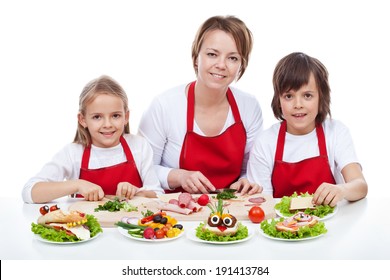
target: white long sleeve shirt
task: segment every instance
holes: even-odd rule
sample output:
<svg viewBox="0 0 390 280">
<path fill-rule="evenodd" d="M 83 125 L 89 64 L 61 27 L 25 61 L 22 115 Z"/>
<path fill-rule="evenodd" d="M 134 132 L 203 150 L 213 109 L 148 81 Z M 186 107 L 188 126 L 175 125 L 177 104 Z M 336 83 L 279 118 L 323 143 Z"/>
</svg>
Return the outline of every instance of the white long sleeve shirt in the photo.
<svg viewBox="0 0 390 280">
<path fill-rule="evenodd" d="M 79 179 L 81 163 L 84 148 L 81 144 L 69 143 L 53 157 L 51 161 L 44 165 L 40 172 L 30 179 L 25 185 L 22 191 L 22 197 L 25 202 L 29 203 L 33 203 L 31 192 L 34 185 L 38 182 L 58 182 L 66 180 Z M 157 193 L 163 193 L 163 191 L 157 177 L 152 160 L 152 150 L 148 142 L 142 137 L 137 135 L 125 134 L 124 137 L 128 144 L 131 151 L 143 183 L 143 188 L 149 190 L 155 191 Z M 102 148 L 92 145 L 89 165 L 89 169 L 96 169 L 115 165 L 126 161 L 127 159 L 121 144 L 120 143 L 116 146 L 111 148 Z"/>
<path fill-rule="evenodd" d="M 272 126 L 259 135 L 255 142 L 249 158 L 247 170 L 248 180 L 259 184 L 263 187 L 263 193 L 273 194 L 273 188 L 271 179 L 274 166 L 275 154 L 280 124 L 280 122 Z M 359 163 L 354 147 L 352 138 L 347 127 L 339 121 L 327 119 L 323 123 L 327 152 L 331 171 L 337 184 L 343 183 L 344 181 L 341 171 L 345 166 L 351 163 Z M 294 135 L 286 133 L 285 143 L 283 157 L 283 161 L 292 163 L 301 161 L 308 158 L 319 156 L 318 140 L 315 128 L 313 131 L 305 135 Z"/>
<path fill-rule="evenodd" d="M 173 169 L 179 168 L 179 163 L 182 146 L 187 129 L 187 99 L 185 93 L 186 84 L 184 84 L 166 91 L 155 98 L 148 109 L 144 113 L 139 126 L 139 134 L 146 138 L 152 146 L 153 152 L 153 161 L 156 167 L 157 175 L 161 184 L 164 189 L 169 189 L 167 180 L 169 172 Z M 259 104 L 257 100 L 254 96 L 231 87 L 231 90 L 236 101 L 247 135 L 247 139 L 241 176 L 246 176 L 246 168 L 249 152 L 253 144 L 255 138 L 262 128 L 263 122 L 262 112 Z M 231 109 L 229 109 L 228 115 L 224 126 L 221 132 L 222 133 L 235 122 Z M 205 136 L 198 126 L 194 119 L 194 133 Z"/>
</svg>

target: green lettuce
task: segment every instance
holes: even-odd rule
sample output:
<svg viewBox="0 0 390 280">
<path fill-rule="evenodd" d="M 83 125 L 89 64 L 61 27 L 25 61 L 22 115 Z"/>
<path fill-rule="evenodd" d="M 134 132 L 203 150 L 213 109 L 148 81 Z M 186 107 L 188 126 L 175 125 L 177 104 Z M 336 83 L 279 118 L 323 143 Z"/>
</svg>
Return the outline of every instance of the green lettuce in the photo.
<svg viewBox="0 0 390 280">
<path fill-rule="evenodd" d="M 209 230 L 207 229 L 204 230 L 203 228 L 205 224 L 204 223 L 200 223 L 198 227 L 196 229 L 196 236 L 202 240 L 211 241 L 224 242 L 240 240 L 244 239 L 248 237 L 248 228 L 240 223 L 240 224 L 237 231 L 235 235 L 231 236 L 230 235 L 222 236 L 217 235 Z"/>
<path fill-rule="evenodd" d="M 303 226 L 299 228 L 298 232 L 294 233 L 293 232 L 279 231 L 276 228 L 276 224 L 279 222 L 284 221 L 284 217 L 279 219 L 265 220 L 260 224 L 260 228 L 262 229 L 264 233 L 272 237 L 286 239 L 300 239 L 318 236 L 327 232 L 324 222 L 318 222 L 312 227 L 307 226 Z"/>
<path fill-rule="evenodd" d="M 282 215 L 287 216 L 287 217 L 292 216 L 298 212 L 300 211 L 298 210 L 292 212 L 291 213 L 289 209 L 291 201 L 291 198 L 296 197 L 298 197 L 298 195 L 295 191 L 291 196 L 285 196 L 281 198 L 280 202 L 275 205 L 275 209 L 279 210 Z M 329 214 L 333 213 L 335 208 L 328 205 L 317 205 L 315 209 L 306 209 L 304 212 L 307 214 L 317 216 L 317 217 L 322 218 Z M 313 196 L 308 193 L 307 192 L 305 193 L 301 193 L 300 196 L 302 197 L 306 197 Z"/>
<path fill-rule="evenodd" d="M 78 237 L 72 235 L 68 235 L 65 230 L 56 230 L 52 228 L 48 228 L 42 225 L 33 223 L 31 225 L 31 229 L 33 233 L 38 234 L 43 238 L 51 241 L 58 242 L 77 242 L 81 240 L 77 238 Z M 88 221 L 84 224 L 89 228 L 90 232 L 90 236 L 91 238 L 95 236 L 100 232 L 104 232 L 103 231 L 101 227 L 96 218 L 92 215 L 86 214 L 87 220 Z"/>
</svg>

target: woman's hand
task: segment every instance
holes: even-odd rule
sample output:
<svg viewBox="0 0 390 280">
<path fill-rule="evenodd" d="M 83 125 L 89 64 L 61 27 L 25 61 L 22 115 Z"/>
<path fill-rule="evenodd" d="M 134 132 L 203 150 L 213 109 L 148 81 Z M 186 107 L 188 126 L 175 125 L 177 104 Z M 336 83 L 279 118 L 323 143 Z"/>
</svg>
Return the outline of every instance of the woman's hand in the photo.
<svg viewBox="0 0 390 280">
<path fill-rule="evenodd" d="M 251 195 L 253 194 L 262 192 L 263 188 L 259 185 L 255 183 L 250 183 L 248 179 L 244 178 L 240 178 L 237 182 L 233 183 L 230 187 L 230 189 L 234 189 L 236 190 L 242 195 L 246 194 Z"/>
<path fill-rule="evenodd" d="M 135 186 L 127 182 L 120 182 L 117 187 L 116 196 L 123 197 L 127 197 L 125 198 L 129 199 L 133 198 L 139 189 Z"/>
<path fill-rule="evenodd" d="M 332 207 L 336 206 L 338 202 L 345 198 L 345 189 L 343 185 L 337 185 L 326 183 L 322 183 L 318 188 L 314 194 L 313 199 L 313 204 L 318 205 L 328 205 Z"/>
<path fill-rule="evenodd" d="M 177 169 L 175 171 L 174 169 L 174 175 L 178 183 L 176 186 L 179 187 L 181 186 L 184 190 L 190 193 L 208 193 L 211 191 L 215 191 L 215 188 L 207 178 L 199 171 L 190 171 L 182 169 Z"/>
<path fill-rule="evenodd" d="M 88 201 L 97 201 L 103 199 L 104 195 L 104 193 L 101 187 L 100 186 L 85 180 L 79 179 L 78 181 L 77 179 L 78 188 L 78 192 Z"/>
</svg>

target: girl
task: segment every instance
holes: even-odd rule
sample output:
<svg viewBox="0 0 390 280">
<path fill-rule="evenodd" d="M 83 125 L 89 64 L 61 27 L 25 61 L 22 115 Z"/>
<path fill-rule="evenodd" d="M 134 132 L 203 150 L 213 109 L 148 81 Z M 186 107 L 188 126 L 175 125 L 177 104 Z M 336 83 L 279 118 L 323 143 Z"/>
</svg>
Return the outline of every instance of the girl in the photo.
<svg viewBox="0 0 390 280">
<path fill-rule="evenodd" d="M 248 193 L 252 194 L 261 191 L 260 186 L 249 182 L 246 178 L 246 164 L 254 138 L 262 128 L 262 112 L 255 97 L 234 88 L 230 88 L 230 84 L 235 80 L 239 80 L 245 72 L 252 47 L 252 34 L 241 20 L 232 16 L 217 16 L 207 19 L 199 29 L 192 46 L 193 66 L 197 77 L 196 81 L 173 88 L 159 96 L 154 100 L 149 108 L 144 114 L 139 127 L 139 133 L 149 141 L 154 151 L 154 161 L 159 179 L 166 192 L 175 192 L 184 191 L 192 193 L 205 193 L 212 192 L 216 189 L 229 188 L 237 189 L 243 194 Z"/>
<path fill-rule="evenodd" d="M 101 200 L 105 194 L 121 196 L 131 198 L 139 191 L 147 190 L 158 192 L 162 192 L 158 179 L 153 168 L 152 159 L 152 151 L 147 141 L 139 136 L 129 134 L 129 117 L 128 100 L 125 92 L 119 84 L 108 76 L 101 76 L 87 84 L 80 95 L 77 132 L 73 143 L 67 145 L 58 153 L 54 157 L 51 162 L 47 163 L 37 175 L 29 180 L 23 189 L 22 195 L 25 202 L 32 203 L 43 203 L 57 198 L 76 193 L 83 196 L 87 200 L 94 201 Z M 144 194 L 151 194 L 145 191 Z"/>
<path fill-rule="evenodd" d="M 273 193 L 274 197 L 290 196 L 293 192 L 302 193 L 306 192 L 314 193 L 313 203 L 334 206 L 344 198 L 350 201 L 358 200 L 365 197 L 367 193 L 367 184 L 363 176 L 361 167 L 356 156 L 351 137 L 347 128 L 339 121 L 328 119 L 327 115 L 331 116 L 330 107 L 330 88 L 328 82 L 328 72 L 322 63 L 316 59 L 302 53 L 293 53 L 280 60 L 275 69 L 273 77 L 274 95 L 272 102 L 272 107 L 275 117 L 282 122 L 274 125 L 263 133 L 256 141 L 248 163 L 248 179 L 264 186 L 264 192 Z"/>
</svg>

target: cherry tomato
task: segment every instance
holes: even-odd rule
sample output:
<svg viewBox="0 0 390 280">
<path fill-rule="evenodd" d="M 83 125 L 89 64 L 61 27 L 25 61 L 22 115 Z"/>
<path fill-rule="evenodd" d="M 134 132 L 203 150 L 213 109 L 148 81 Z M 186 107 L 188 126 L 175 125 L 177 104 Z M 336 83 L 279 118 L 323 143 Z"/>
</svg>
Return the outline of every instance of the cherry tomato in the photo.
<svg viewBox="0 0 390 280">
<path fill-rule="evenodd" d="M 165 232 L 161 229 L 157 229 L 159 230 L 155 231 L 155 235 L 156 239 L 161 239 L 165 237 Z"/>
<path fill-rule="evenodd" d="M 39 210 L 42 215 L 44 215 L 48 213 L 49 212 L 49 208 L 48 205 L 43 205 L 45 206 L 42 206 Z"/>
<path fill-rule="evenodd" d="M 249 210 L 248 215 L 249 219 L 254 223 L 259 223 L 263 221 L 265 217 L 265 214 L 262 208 L 258 206 L 254 206 Z"/>
<path fill-rule="evenodd" d="M 50 212 L 53 211 L 54 211 L 59 209 L 57 205 L 54 205 L 50 207 Z"/>
</svg>

